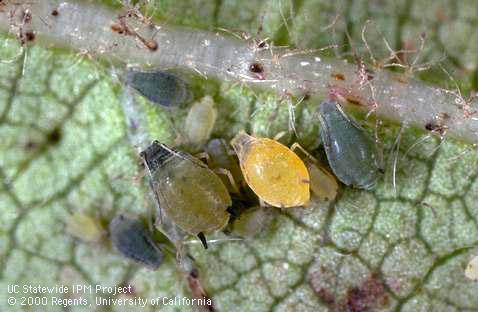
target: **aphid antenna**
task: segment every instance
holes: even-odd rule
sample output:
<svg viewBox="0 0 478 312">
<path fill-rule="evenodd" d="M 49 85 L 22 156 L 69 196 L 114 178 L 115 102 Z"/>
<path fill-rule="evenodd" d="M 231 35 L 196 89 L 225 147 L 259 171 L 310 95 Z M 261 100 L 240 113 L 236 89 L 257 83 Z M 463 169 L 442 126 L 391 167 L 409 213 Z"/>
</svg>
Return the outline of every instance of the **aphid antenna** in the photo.
<svg viewBox="0 0 478 312">
<path fill-rule="evenodd" d="M 226 242 L 231 241 L 242 241 L 245 239 L 238 237 L 228 237 L 228 238 L 210 239 L 212 240 L 208 239 L 207 242 L 209 244 L 214 244 Z M 203 244 L 201 240 L 191 239 L 184 242 L 185 245 Z"/>
<path fill-rule="evenodd" d="M 402 160 L 406 160 L 405 159 L 412 150 L 419 145 L 424 142 L 433 137 L 432 136 L 431 134 L 430 134 L 428 134 L 423 136 L 414 142 L 405 152 L 402 157 Z"/>
<path fill-rule="evenodd" d="M 315 163 L 318 163 L 318 160 L 313 156 L 304 148 L 297 142 L 295 142 L 291 145 L 290 149 L 294 152 L 295 152 L 295 149 L 299 149 L 308 159 Z"/>
<path fill-rule="evenodd" d="M 402 134 L 406 127 L 402 124 L 399 130 L 399 132 L 395 141 L 393 145 L 390 153 L 394 153 L 392 167 L 392 184 L 394 193 L 397 194 L 396 181 L 396 173 L 398 164 L 399 152 Z"/>
<path fill-rule="evenodd" d="M 278 141 L 288 133 L 287 131 L 280 131 L 280 132 L 276 134 L 273 138 L 273 140 Z"/>
</svg>

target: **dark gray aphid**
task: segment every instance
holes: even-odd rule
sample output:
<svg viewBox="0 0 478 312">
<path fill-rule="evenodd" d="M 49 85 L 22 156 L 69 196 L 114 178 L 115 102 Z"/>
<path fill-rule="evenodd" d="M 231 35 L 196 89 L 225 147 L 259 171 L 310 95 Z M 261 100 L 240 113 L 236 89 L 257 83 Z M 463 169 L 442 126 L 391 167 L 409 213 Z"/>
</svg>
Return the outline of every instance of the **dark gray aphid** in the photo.
<svg viewBox="0 0 478 312">
<path fill-rule="evenodd" d="M 147 99 L 155 103 L 165 107 L 175 107 L 187 101 L 189 96 L 189 92 L 186 83 L 180 78 L 174 74 L 166 71 L 146 71 L 130 70 L 127 75 L 126 84 L 130 86 L 136 90 Z"/>
<path fill-rule="evenodd" d="M 147 227 L 145 223 L 140 220 L 129 218 L 120 214 L 113 219 L 110 224 L 109 227 L 110 234 L 113 246 L 125 257 L 145 266 L 156 271 L 162 262 L 164 254 L 156 242 L 154 241 L 150 231 Z"/>
<path fill-rule="evenodd" d="M 321 137 L 330 166 L 337 178 L 346 185 L 350 185 L 357 188 L 368 189 L 373 189 L 383 171 L 381 163 L 381 159 L 376 146 L 369 135 L 352 119 L 346 115 L 337 102 L 333 101 L 323 101 L 318 109 L 321 128 Z"/>
</svg>

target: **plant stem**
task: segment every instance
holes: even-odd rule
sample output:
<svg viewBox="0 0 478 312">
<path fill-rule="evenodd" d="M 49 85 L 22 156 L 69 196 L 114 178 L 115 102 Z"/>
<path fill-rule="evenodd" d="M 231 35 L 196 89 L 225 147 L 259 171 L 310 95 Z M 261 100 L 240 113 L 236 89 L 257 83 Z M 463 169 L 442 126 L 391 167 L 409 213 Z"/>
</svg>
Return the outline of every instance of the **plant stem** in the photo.
<svg viewBox="0 0 478 312">
<path fill-rule="evenodd" d="M 155 67 L 182 67 L 196 71 L 205 76 L 225 80 L 240 81 L 251 86 L 272 90 L 284 96 L 303 96 L 332 97 L 350 105 L 357 105 L 365 110 L 376 112 L 378 116 L 423 129 L 446 129 L 447 134 L 472 143 L 478 143 L 478 118 L 471 109 L 473 103 L 467 102 L 457 93 L 430 86 L 424 83 L 378 68 L 372 73 L 357 65 L 338 60 L 322 59 L 316 55 L 277 48 L 261 48 L 250 40 L 242 40 L 225 34 L 167 25 L 149 25 L 138 18 L 124 17 L 126 11 L 119 12 L 84 1 L 30 0 L 21 5 L 8 3 L 0 18 L 0 28 L 12 30 L 17 36 L 25 10 L 30 10 L 32 17 L 31 21 L 22 25 L 22 31 L 32 30 L 47 45 L 58 47 L 67 47 L 95 55 L 99 54 L 127 64 L 149 65 Z M 126 25 L 127 29 L 121 34 L 112 25 Z M 151 40 L 156 42 L 158 49 L 146 47 Z M 59 14 L 54 17 L 51 12 L 56 9 Z"/>
</svg>

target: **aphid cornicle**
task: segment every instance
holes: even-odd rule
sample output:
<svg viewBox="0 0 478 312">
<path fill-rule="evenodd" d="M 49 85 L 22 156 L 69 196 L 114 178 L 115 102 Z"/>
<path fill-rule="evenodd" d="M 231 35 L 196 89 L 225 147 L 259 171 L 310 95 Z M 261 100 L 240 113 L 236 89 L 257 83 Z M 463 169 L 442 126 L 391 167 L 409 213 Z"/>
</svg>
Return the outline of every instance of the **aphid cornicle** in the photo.
<svg viewBox="0 0 478 312">
<path fill-rule="evenodd" d="M 151 233 L 144 222 L 140 220 L 129 218 L 120 214 L 113 219 L 110 224 L 109 227 L 110 234 L 113 246 L 125 257 L 145 266 L 153 270 L 156 270 L 162 262 L 164 255 L 158 244 L 154 240 Z"/>
<path fill-rule="evenodd" d="M 151 185 L 161 204 L 162 211 L 180 228 L 189 234 L 197 235 L 207 249 L 204 233 L 211 232 L 223 228 L 229 220 L 229 214 L 226 210 L 232 203 L 231 199 L 226 187 L 218 176 L 200 161 L 187 153 L 175 151 L 155 140 L 141 155 L 150 173 Z"/>
<path fill-rule="evenodd" d="M 134 69 L 128 72 L 126 79 L 126 84 L 130 86 L 136 90 L 147 99 L 159 105 L 166 107 L 175 107 L 187 101 L 189 97 L 189 91 L 185 82 L 176 75 L 170 72 L 157 70 L 158 71 L 141 71 Z"/>
<path fill-rule="evenodd" d="M 376 184 L 380 176 L 382 170 L 381 162 L 376 145 L 371 138 L 355 121 L 345 114 L 337 102 L 333 101 L 325 101 L 318 107 L 320 126 L 321 126 L 320 133 L 329 164 L 334 173 L 340 181 L 347 185 L 364 189 L 372 189 Z"/>
<path fill-rule="evenodd" d="M 247 183 L 260 199 L 269 205 L 282 208 L 302 206 L 308 204 L 310 197 L 310 180 L 308 171 L 304 163 L 295 153 L 285 146 L 274 140 L 266 138 L 256 138 L 249 135 L 244 132 L 239 132 L 231 142 L 231 143 L 238 156 L 240 162 L 240 166 Z"/>
</svg>

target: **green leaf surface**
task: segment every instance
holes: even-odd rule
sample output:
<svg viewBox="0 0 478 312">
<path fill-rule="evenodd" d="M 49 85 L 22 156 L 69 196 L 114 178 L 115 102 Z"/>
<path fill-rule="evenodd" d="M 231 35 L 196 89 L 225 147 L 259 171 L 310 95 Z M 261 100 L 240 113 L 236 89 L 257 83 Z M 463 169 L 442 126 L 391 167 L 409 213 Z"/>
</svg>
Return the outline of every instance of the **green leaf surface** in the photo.
<svg viewBox="0 0 478 312">
<path fill-rule="evenodd" d="M 432 136 L 418 144 L 414 144 L 428 134 L 416 129 L 401 129 L 386 122 L 379 128 L 387 161 L 387 173 L 374 192 L 355 190 L 342 185 L 337 201 L 330 203 L 314 199 L 310 207 L 275 211 L 273 221 L 260 235 L 250 240 L 217 242 L 207 251 L 198 244 L 188 245 L 200 269 L 200 278 L 217 311 L 393 311 L 449 311 L 478 310 L 478 283 L 464 279 L 464 270 L 478 243 L 478 154 L 472 147 L 447 138 L 442 141 Z M 106 64 L 74 51 L 60 51 L 33 43 L 22 51 L 16 40 L 4 34 L 0 39 L 0 222 L 0 311 L 45 311 L 45 306 L 20 306 L 23 296 L 43 297 L 43 294 L 7 294 L 7 285 L 105 285 L 133 285 L 134 294 L 110 296 L 116 298 L 192 297 L 184 276 L 177 268 L 173 257 L 169 257 L 156 273 L 124 260 L 106 240 L 99 243 L 86 243 L 68 234 L 65 221 L 69 214 L 82 211 L 107 221 L 120 212 L 147 216 L 152 204 L 139 167 L 138 148 L 132 143 L 122 103 L 131 99 Z M 351 48 L 344 31 L 349 32 L 358 54 L 369 61 L 361 36 L 366 20 L 371 20 L 367 41 L 377 60 L 388 55 L 382 36 L 397 50 L 417 46 L 420 33 L 426 32 L 426 44 L 418 62 L 436 61 L 446 54 L 443 65 L 454 77 L 464 92 L 478 89 L 477 44 L 478 7 L 474 1 L 335 1 L 237 1 L 175 1 L 150 1 L 143 9 L 165 22 L 207 29 L 221 28 L 245 31 L 277 42 L 305 49 L 339 44 L 342 57 L 350 56 Z M 282 131 L 289 131 L 289 113 L 287 102 L 277 96 L 225 82 L 199 80 L 194 86 L 197 99 L 204 95 L 212 95 L 218 108 L 218 116 L 213 135 L 230 139 L 238 130 L 247 129 L 259 135 L 272 137 Z M 173 145 L 184 122 L 187 107 L 170 112 L 159 108 L 135 95 L 133 99 L 145 112 L 144 126 L 147 136 Z M 305 100 L 297 110 L 297 135 L 299 142 L 309 149 L 318 148 L 318 123 L 313 114 L 318 103 Z M 107 293 L 72 294 L 46 294 L 48 298 L 86 298 L 92 306 L 69 306 L 48 304 L 48 311 L 131 310 L 131 306 L 96 305 L 96 297 L 109 298 Z M 418 77 L 444 87 L 455 87 L 436 65 Z M 394 143 L 401 132 L 395 182 L 393 178 Z M 188 311 L 196 308 L 186 305 L 166 305 L 160 311 Z M 134 307 L 138 311 L 158 311 L 158 306 Z M 17 298 L 17 304 L 9 307 L 7 297 Z M 293 140 L 290 132 L 282 140 L 290 144 Z"/>
</svg>

